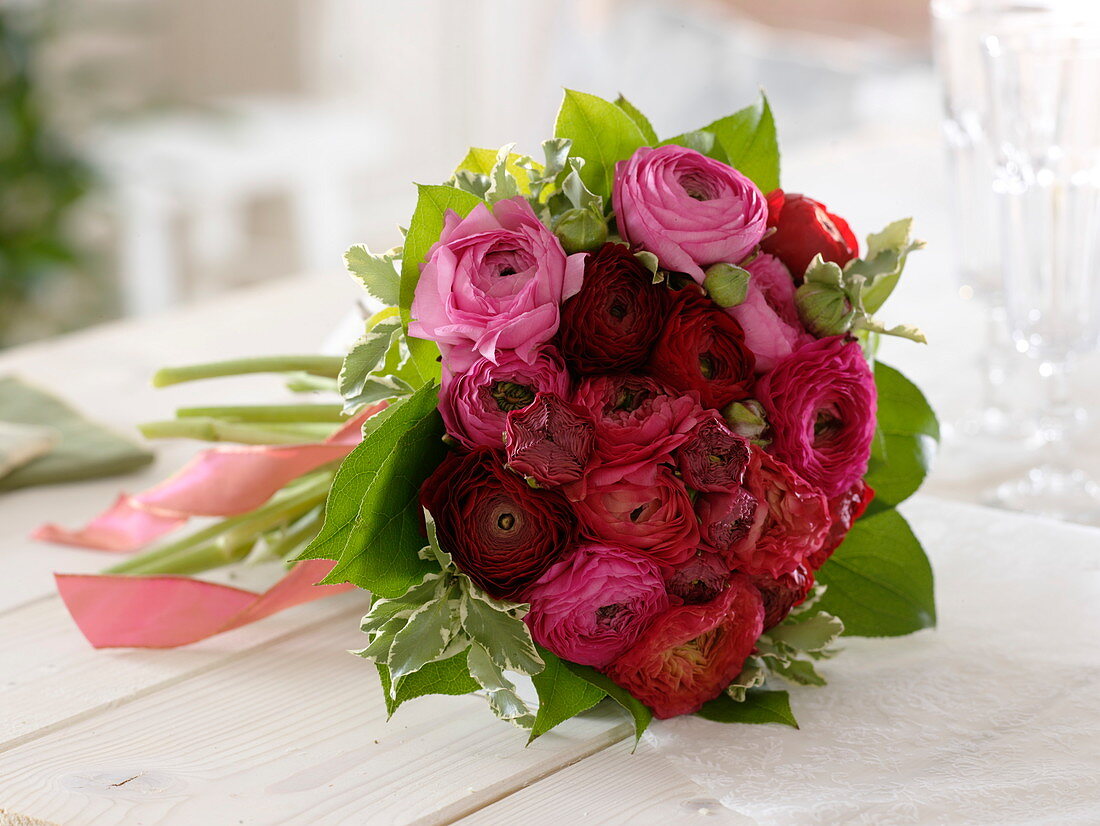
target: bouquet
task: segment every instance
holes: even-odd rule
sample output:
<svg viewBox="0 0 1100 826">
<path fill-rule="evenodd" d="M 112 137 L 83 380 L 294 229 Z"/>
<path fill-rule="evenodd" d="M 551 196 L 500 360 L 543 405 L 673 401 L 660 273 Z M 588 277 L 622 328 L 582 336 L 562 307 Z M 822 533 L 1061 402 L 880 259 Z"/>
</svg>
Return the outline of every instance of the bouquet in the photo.
<svg viewBox="0 0 1100 826">
<path fill-rule="evenodd" d="M 148 428 L 149 433 L 264 442 L 277 435 L 312 458 L 283 465 L 203 534 L 115 566 L 118 574 L 191 573 L 212 541 L 233 560 L 264 553 L 307 566 L 328 585 L 356 585 L 372 594 L 361 655 L 376 666 L 390 713 L 416 696 L 483 691 L 495 716 L 528 729 L 532 739 L 608 697 L 632 715 L 639 736 L 651 719 L 693 713 L 724 722 L 795 722 L 783 684 L 824 685 L 819 662 L 833 656 L 841 634 L 896 637 L 935 622 L 931 570 L 919 543 L 895 507 L 921 485 L 938 432 L 935 418 L 916 386 L 874 357 L 880 335 L 924 340 L 910 325 L 886 326 L 875 317 L 897 283 L 914 242 L 909 220 L 895 221 L 860 245 L 846 222 L 815 199 L 780 189 L 776 128 L 766 99 L 700 129 L 663 140 L 630 102 L 567 91 L 555 127 L 538 157 L 473 148 L 444 185 L 423 185 L 402 245 L 381 254 L 354 246 L 345 260 L 380 308 L 342 361 L 290 356 L 166 371 L 160 382 L 259 370 L 290 372 L 299 391 L 340 392 L 342 406 L 304 405 L 247 414 L 240 408 L 209 408 Z M 187 473 L 161 491 L 125 500 L 100 529 L 153 519 L 150 536 L 191 515 L 179 504 Z M 245 477 L 233 460 L 201 457 L 202 479 Z M 77 616 L 88 600 L 70 591 L 66 599 Z"/>
</svg>

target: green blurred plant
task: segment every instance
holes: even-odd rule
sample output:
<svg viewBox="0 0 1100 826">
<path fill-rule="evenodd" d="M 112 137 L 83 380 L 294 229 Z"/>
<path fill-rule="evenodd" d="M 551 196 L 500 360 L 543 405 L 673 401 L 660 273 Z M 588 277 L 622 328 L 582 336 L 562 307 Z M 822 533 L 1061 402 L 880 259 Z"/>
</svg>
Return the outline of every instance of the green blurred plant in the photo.
<svg viewBox="0 0 1100 826">
<path fill-rule="evenodd" d="M 73 210 L 94 184 L 91 170 L 66 144 L 47 110 L 35 60 L 51 29 L 51 8 L 48 3 L 33 15 L 18 7 L 0 7 L 0 347 L 6 343 L 14 321 L 34 309 L 35 297 L 51 279 L 87 270 L 89 263 L 88 252 L 75 240 L 71 229 Z"/>
</svg>

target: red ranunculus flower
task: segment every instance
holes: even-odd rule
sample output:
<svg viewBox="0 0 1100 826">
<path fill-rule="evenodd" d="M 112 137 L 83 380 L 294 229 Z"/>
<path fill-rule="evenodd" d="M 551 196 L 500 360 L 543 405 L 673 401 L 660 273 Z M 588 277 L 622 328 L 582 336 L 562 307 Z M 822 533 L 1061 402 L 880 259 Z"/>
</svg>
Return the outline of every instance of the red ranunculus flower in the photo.
<svg viewBox="0 0 1100 826">
<path fill-rule="evenodd" d="M 750 458 L 750 444 L 747 439 L 732 432 L 720 416 L 711 415 L 695 427 L 688 439 L 676 452 L 676 460 L 686 485 L 696 491 L 725 491 L 741 484 Z"/>
<path fill-rule="evenodd" d="M 819 570 L 841 543 L 856 520 L 863 515 L 874 496 L 874 490 L 859 479 L 851 488 L 829 500 L 828 504 L 831 518 L 831 527 L 822 547 L 808 558 L 807 562 L 811 569 Z"/>
<path fill-rule="evenodd" d="M 800 565 L 793 571 L 778 577 L 762 575 L 751 578 L 753 583 L 761 593 L 765 612 L 763 624 L 764 632 L 775 626 L 785 619 L 793 607 L 803 602 L 815 584 L 813 573 L 804 565 Z"/>
<path fill-rule="evenodd" d="M 623 244 L 607 243 L 586 259 L 582 289 L 562 305 L 558 347 L 570 369 L 577 374 L 626 373 L 644 365 L 660 328 L 663 308 L 663 297 L 657 286 L 653 285 L 650 271 Z"/>
<path fill-rule="evenodd" d="M 729 564 L 715 551 L 705 547 L 700 547 L 691 559 L 677 567 L 667 581 L 666 585 L 668 593 L 682 600 L 684 604 L 700 604 L 710 602 L 724 589 L 731 573 Z"/>
<path fill-rule="evenodd" d="M 704 703 L 717 697 L 739 673 L 762 631 L 764 610 L 760 594 L 747 577 L 734 575 L 725 590 L 709 603 L 675 607 L 655 619 L 639 640 L 605 670 L 608 676 L 649 707 L 658 718 L 664 719 L 697 711 Z"/>
<path fill-rule="evenodd" d="M 732 402 L 750 397 L 754 376 L 755 358 L 746 345 L 743 330 L 738 322 L 706 296 L 689 286 L 679 291 L 670 303 L 669 314 L 650 356 L 649 372 L 667 385 L 681 391 L 697 390 L 704 407 L 719 409 Z"/>
<path fill-rule="evenodd" d="M 595 445 L 594 426 L 588 410 L 571 404 L 553 393 L 538 393 L 531 404 L 522 410 L 515 410 L 508 414 L 505 435 L 508 465 L 513 470 L 545 487 L 554 487 L 577 481 L 583 477 Z"/>
<path fill-rule="evenodd" d="M 816 254 L 821 254 L 826 261 L 831 261 L 843 266 L 858 255 L 858 241 L 845 220 L 827 211 L 826 207 L 818 201 L 797 193 L 784 193 L 780 188 L 768 194 L 768 227 L 776 230 L 761 241 L 761 249 L 782 261 L 800 284 L 808 266 Z"/>
<path fill-rule="evenodd" d="M 450 453 L 422 486 L 420 493 L 421 504 L 434 516 L 441 546 L 452 555 L 456 565 L 491 596 L 498 599 L 518 599 L 572 545 L 575 534 L 575 519 L 566 499 L 557 491 L 532 489 L 522 478 L 506 469 L 501 452 L 483 447 L 463 455 Z"/>
</svg>

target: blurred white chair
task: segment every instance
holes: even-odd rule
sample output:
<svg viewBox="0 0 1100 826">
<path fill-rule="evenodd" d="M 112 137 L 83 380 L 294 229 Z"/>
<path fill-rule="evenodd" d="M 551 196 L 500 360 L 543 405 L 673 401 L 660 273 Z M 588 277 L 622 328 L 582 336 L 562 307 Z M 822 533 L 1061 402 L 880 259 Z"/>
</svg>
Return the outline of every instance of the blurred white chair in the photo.
<svg viewBox="0 0 1100 826">
<path fill-rule="evenodd" d="M 88 148 L 105 176 L 116 203 L 120 228 L 120 283 L 125 312 L 135 315 L 154 312 L 175 304 L 183 293 L 180 261 L 185 253 L 201 265 L 218 265 L 240 251 L 245 235 L 242 222 L 247 206 L 260 196 L 283 195 L 289 200 L 298 262 L 287 262 L 287 273 L 296 269 L 314 272 L 334 268 L 342 251 L 357 240 L 352 196 L 355 183 L 378 164 L 384 149 L 381 127 L 360 108 L 331 101 L 311 102 L 282 99 L 249 99 L 224 102 L 217 111 L 168 115 L 113 126 L 95 132 Z M 177 250 L 176 221 L 187 218 L 186 250 Z"/>
</svg>

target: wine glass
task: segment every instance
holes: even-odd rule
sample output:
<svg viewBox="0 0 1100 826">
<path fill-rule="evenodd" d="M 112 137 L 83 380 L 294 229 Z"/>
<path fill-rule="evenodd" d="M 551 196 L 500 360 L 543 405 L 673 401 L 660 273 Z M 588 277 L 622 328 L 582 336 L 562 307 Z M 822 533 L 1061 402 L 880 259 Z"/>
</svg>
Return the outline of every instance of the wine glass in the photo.
<svg viewBox="0 0 1100 826">
<path fill-rule="evenodd" d="M 1037 361 L 1044 391 L 1040 422 L 1044 460 L 1019 478 L 1001 484 L 990 494 L 995 505 L 1083 522 L 1100 521 L 1100 484 L 1075 463 L 1070 437 L 1085 414 L 1069 392 L 1068 375 L 1076 358 L 1100 344 L 1100 11 L 1092 4 L 1048 4 L 1014 8 L 1000 17 L 983 41 L 990 105 L 988 126 L 995 162 L 994 179 L 1007 316 L 1017 347 Z"/>
</svg>

